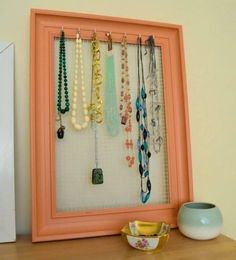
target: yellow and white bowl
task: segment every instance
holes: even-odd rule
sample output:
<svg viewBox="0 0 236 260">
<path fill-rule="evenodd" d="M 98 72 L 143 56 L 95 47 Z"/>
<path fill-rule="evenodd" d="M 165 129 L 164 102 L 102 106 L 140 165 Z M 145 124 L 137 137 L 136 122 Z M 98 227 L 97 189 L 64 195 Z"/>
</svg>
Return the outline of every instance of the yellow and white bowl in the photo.
<svg viewBox="0 0 236 260">
<path fill-rule="evenodd" d="M 127 224 L 122 228 L 121 233 L 123 237 L 129 244 L 131 246 L 137 249 L 144 251 L 160 251 L 162 248 L 166 243 L 169 237 L 170 229 L 170 225 L 163 222 L 150 222 L 138 221 L 134 221 Z"/>
</svg>

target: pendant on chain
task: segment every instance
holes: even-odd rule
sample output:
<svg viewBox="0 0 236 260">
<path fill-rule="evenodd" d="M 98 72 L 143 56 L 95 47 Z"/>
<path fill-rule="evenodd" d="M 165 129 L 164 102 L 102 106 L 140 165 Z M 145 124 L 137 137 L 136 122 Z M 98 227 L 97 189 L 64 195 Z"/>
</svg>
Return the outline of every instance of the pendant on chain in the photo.
<svg viewBox="0 0 236 260">
<path fill-rule="evenodd" d="M 98 133 L 97 128 L 98 124 L 102 123 L 103 119 L 102 104 L 101 91 L 102 83 L 102 79 L 100 55 L 100 50 L 99 41 L 97 40 L 96 33 L 94 33 L 91 43 L 92 59 L 92 67 L 91 90 L 91 99 L 90 104 L 88 108 L 91 124 L 94 134 L 95 161 L 95 167 L 92 171 L 92 184 L 101 184 L 104 182 L 103 175 L 103 171 L 98 165 Z"/>
<path fill-rule="evenodd" d="M 58 121 L 60 125 L 58 130 L 57 131 L 57 136 L 60 140 L 64 138 L 64 133 L 65 127 L 62 123 L 62 114 L 64 114 L 67 112 L 69 112 L 70 106 L 69 100 L 68 83 L 66 65 L 66 58 L 65 39 L 65 35 L 63 30 L 62 29 L 60 37 L 59 50 L 59 62 L 58 83 L 57 104 L 57 108 L 58 116 L 56 120 L 57 121 Z M 62 93 L 64 89 L 64 96 L 65 106 L 66 107 L 62 108 Z M 64 88 L 62 90 L 62 86 L 63 84 Z"/>
</svg>

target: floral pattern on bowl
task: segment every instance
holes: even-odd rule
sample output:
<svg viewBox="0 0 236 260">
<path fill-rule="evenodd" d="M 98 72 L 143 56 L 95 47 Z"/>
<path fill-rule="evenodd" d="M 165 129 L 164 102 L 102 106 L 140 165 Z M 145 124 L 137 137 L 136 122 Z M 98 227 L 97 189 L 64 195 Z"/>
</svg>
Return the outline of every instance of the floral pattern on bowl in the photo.
<svg viewBox="0 0 236 260">
<path fill-rule="evenodd" d="M 135 244 L 135 247 L 142 249 L 145 249 L 150 247 L 148 240 L 144 238 L 140 239 L 142 240 L 138 240 Z"/>
<path fill-rule="evenodd" d="M 153 250 L 158 246 L 159 240 L 158 238 L 140 238 L 131 236 L 127 236 L 128 243 L 133 247 L 137 249 L 144 250 Z"/>
<path fill-rule="evenodd" d="M 123 228 L 121 232 L 123 237 L 127 240 L 128 244 L 134 248 L 144 251 L 159 251 L 164 246 L 168 239 L 170 230 L 170 226 L 167 224 L 163 222 L 153 222 L 133 221 L 135 222 L 130 222 L 126 225 Z"/>
</svg>

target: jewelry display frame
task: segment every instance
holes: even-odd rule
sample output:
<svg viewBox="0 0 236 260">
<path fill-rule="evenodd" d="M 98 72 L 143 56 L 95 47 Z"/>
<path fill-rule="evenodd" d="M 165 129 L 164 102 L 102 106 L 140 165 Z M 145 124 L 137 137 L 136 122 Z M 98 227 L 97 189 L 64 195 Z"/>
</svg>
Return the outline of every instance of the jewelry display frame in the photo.
<svg viewBox="0 0 236 260">
<path fill-rule="evenodd" d="M 30 59 L 30 80 L 31 164 L 32 210 L 32 242 L 78 238 L 118 234 L 124 224 L 131 220 L 162 221 L 170 223 L 172 227 L 176 227 L 176 218 L 179 207 L 182 203 L 193 199 L 191 168 L 190 140 L 186 82 L 182 29 L 181 25 L 176 25 L 147 21 L 95 15 L 55 11 L 31 9 Z M 89 40 L 95 29 L 98 39 L 106 42 L 105 32 L 112 32 L 112 42 L 120 42 L 125 32 L 129 44 L 136 44 L 139 33 L 145 41 L 150 34 L 155 37 L 157 45 L 161 47 L 163 68 L 165 112 L 167 143 L 169 190 L 170 203 L 158 205 L 145 205 L 138 207 L 103 209 L 72 212 L 57 212 L 56 207 L 55 140 L 55 124 L 54 75 L 53 44 L 54 38 L 59 37 L 62 26 L 67 38 L 74 38 L 78 27 L 82 32 L 82 38 Z"/>
</svg>

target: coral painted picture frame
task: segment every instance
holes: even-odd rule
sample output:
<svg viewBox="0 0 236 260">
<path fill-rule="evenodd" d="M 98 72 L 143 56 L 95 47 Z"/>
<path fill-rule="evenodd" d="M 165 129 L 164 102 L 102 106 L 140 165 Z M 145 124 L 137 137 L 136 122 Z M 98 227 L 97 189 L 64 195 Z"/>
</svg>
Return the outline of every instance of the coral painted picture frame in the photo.
<svg viewBox="0 0 236 260">
<path fill-rule="evenodd" d="M 84 14 L 32 9 L 31 15 L 30 75 L 31 135 L 31 169 L 32 191 L 32 242 L 78 238 L 118 234 L 124 224 L 131 220 L 162 221 L 169 223 L 174 227 L 176 226 L 176 218 L 179 207 L 184 202 L 192 200 L 191 160 L 188 113 L 184 58 L 182 30 L 181 26 L 147 21 Z M 161 47 L 162 53 L 163 74 L 165 90 L 164 94 L 167 143 L 169 192 L 170 202 L 166 204 L 156 205 L 147 205 L 136 207 L 88 210 L 75 212 L 57 212 L 56 207 L 55 127 L 55 111 L 54 70 L 52 56 L 54 49 L 54 38 L 59 36 L 62 24 L 67 37 L 73 38 L 79 27 L 83 32 L 83 39 L 91 39 L 91 31 L 96 28 L 99 40 L 106 40 L 105 32 L 113 32 L 113 42 L 120 42 L 124 31 L 127 33 L 127 39 L 129 44 L 136 44 L 137 35 L 141 33 L 144 38 L 153 35 L 156 39 L 156 44 Z"/>
</svg>

